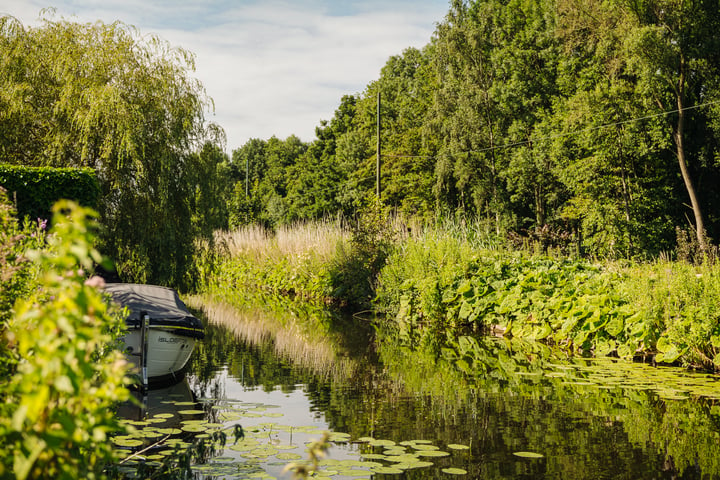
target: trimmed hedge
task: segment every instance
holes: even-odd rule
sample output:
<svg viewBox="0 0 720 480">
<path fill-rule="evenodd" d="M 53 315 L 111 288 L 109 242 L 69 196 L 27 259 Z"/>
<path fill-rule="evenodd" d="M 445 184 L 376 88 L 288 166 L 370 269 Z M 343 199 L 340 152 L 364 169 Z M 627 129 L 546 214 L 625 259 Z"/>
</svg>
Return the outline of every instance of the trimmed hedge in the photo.
<svg viewBox="0 0 720 480">
<path fill-rule="evenodd" d="M 4 164 L 0 164 L 0 186 L 7 190 L 7 195 L 14 204 L 17 210 L 17 216 L 20 220 L 26 217 L 33 218 L 50 219 L 52 206 L 60 199 L 68 199 L 76 202 L 83 206 L 97 209 L 100 190 L 94 170 L 87 168 L 70 168 L 32 167 Z"/>
</svg>

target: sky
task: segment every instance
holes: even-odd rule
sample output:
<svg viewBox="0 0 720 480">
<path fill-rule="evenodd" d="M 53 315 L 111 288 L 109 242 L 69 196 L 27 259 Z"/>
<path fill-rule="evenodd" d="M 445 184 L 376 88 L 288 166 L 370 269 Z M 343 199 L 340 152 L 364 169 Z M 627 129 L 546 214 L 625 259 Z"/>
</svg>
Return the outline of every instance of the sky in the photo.
<svg viewBox="0 0 720 480">
<path fill-rule="evenodd" d="M 391 56 L 400 54 L 408 47 L 420 48 L 429 43 L 437 24 L 442 21 L 449 8 L 449 0 L 64 0 L 56 0 L 51 5 L 45 0 L 0 0 L 0 14 L 11 14 L 27 26 L 37 26 L 41 10 L 50 7 L 56 8 L 55 18 L 61 17 L 78 22 L 119 21 L 136 27 L 143 34 L 155 34 L 172 44 L 194 53 L 196 57 L 195 77 L 199 79 L 214 102 L 214 111 L 207 112 L 206 117 L 224 128 L 227 135 L 226 152 L 231 152 L 253 138 L 268 139 L 274 135 L 282 140 L 294 134 L 307 143 L 315 139 L 315 129 L 322 120 L 330 120 L 344 95 L 361 93 L 369 83 L 379 78 L 381 68 Z"/>
</svg>

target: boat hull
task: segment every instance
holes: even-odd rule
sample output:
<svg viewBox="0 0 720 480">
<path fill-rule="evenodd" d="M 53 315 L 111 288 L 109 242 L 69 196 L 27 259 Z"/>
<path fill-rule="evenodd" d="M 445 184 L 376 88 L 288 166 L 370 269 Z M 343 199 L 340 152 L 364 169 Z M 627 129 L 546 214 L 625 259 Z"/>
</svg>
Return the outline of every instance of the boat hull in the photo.
<svg viewBox="0 0 720 480">
<path fill-rule="evenodd" d="M 148 328 L 147 361 L 147 372 L 148 382 L 153 386 L 182 380 L 197 339 L 175 333 L 170 328 L 152 327 Z M 126 359 L 132 364 L 131 371 L 141 377 L 141 329 L 128 331 L 122 338 L 126 347 Z"/>
</svg>

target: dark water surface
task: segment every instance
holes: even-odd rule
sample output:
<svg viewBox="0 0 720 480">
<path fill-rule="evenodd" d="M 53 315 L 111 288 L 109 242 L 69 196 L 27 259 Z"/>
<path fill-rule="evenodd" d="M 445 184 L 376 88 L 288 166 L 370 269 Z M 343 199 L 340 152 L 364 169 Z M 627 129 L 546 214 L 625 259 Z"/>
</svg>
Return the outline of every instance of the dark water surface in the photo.
<svg viewBox="0 0 720 480">
<path fill-rule="evenodd" d="M 196 467 L 197 476 L 208 478 L 293 478 L 282 470 L 286 464 L 306 457 L 306 443 L 330 430 L 332 445 L 317 478 L 354 479 L 623 479 L 720 478 L 720 385 L 716 376 L 607 359 L 570 359 L 539 345 L 502 340 L 465 338 L 439 355 L 412 351 L 377 337 L 367 321 L 340 320 L 318 311 L 271 311 L 254 308 L 235 308 L 195 299 L 207 325 L 205 340 L 196 347 L 188 379 L 169 393 L 179 400 L 156 399 L 140 417 L 153 417 L 157 411 L 180 418 L 179 425 L 200 425 L 196 431 L 201 435 L 203 425 L 230 431 L 233 425 L 242 425 L 247 437 L 236 443 L 230 434 L 225 448 L 209 456 L 207 463 Z"/>
</svg>

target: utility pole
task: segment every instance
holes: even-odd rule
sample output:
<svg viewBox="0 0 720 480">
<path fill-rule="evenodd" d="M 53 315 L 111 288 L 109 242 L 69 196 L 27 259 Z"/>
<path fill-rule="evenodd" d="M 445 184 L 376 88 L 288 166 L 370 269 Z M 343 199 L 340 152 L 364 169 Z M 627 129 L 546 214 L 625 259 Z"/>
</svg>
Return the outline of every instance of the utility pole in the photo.
<svg viewBox="0 0 720 480">
<path fill-rule="evenodd" d="M 249 155 L 250 154 L 246 155 L 246 163 L 245 184 L 245 193 L 246 197 L 248 196 L 249 192 Z"/>
<path fill-rule="evenodd" d="M 377 98 L 377 130 L 376 163 L 376 195 L 379 201 L 380 198 L 381 186 L 380 178 L 381 176 L 381 135 L 380 137 L 381 129 L 381 95 L 378 89 Z"/>
</svg>

